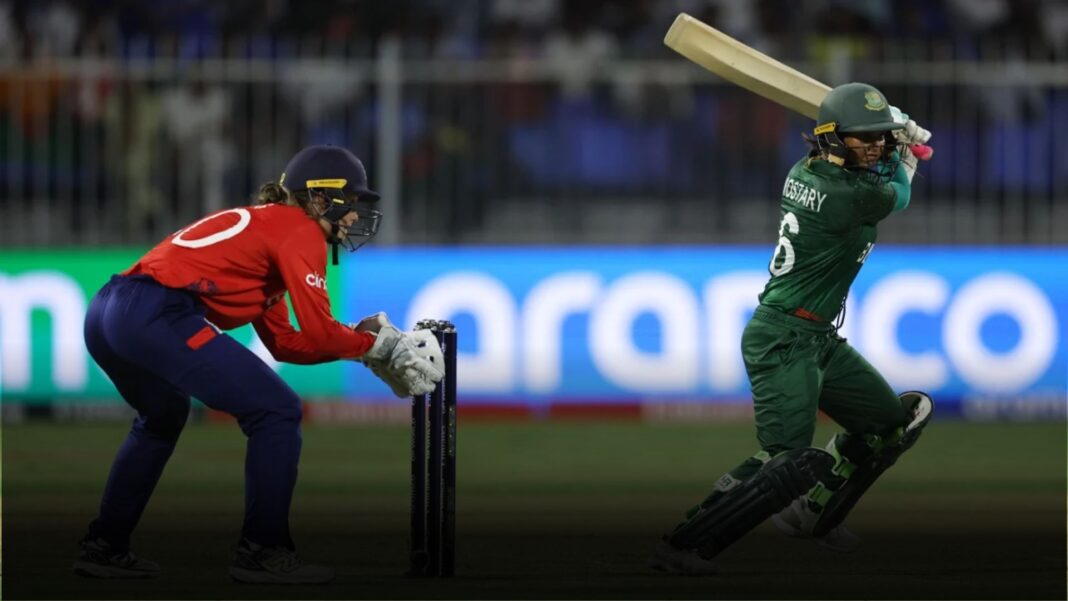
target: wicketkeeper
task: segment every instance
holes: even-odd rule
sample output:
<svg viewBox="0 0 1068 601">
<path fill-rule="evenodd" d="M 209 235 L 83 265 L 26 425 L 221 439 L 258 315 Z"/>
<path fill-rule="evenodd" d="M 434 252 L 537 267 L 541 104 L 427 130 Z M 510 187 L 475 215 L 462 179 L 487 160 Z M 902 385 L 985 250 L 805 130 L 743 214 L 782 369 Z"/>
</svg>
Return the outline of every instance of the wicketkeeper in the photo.
<svg viewBox="0 0 1068 601">
<path fill-rule="evenodd" d="M 770 277 L 742 337 L 741 348 L 752 390 L 760 451 L 721 477 L 707 498 L 687 513 L 686 519 L 658 544 L 649 563 L 657 570 L 692 575 L 714 573 L 712 558 L 769 517 L 788 535 L 814 539 L 837 550 L 851 551 L 860 541 L 843 526 L 843 520 L 874 480 L 916 441 L 932 414 L 932 399 L 922 392 L 895 393 L 883 377 L 838 333 L 849 288 L 873 249 L 878 222 L 909 205 L 917 158 L 932 135 L 887 102 L 880 90 L 860 82 L 835 87 L 821 103 L 814 135 L 805 137 L 813 149 L 789 171 L 782 191 L 779 239 L 769 266 Z M 843 428 L 823 449 L 811 447 L 817 416 L 821 410 Z"/>
<path fill-rule="evenodd" d="M 97 517 L 89 526 L 73 570 L 82 576 L 104 578 L 151 578 L 159 575 L 159 565 L 130 552 L 130 539 L 188 418 L 191 395 L 211 408 L 233 415 L 248 440 L 245 467 L 245 515 L 230 574 L 235 580 L 254 583 L 324 583 L 335 577 L 332 568 L 305 563 L 295 551 L 288 520 L 301 448 L 301 400 L 291 388 L 254 353 L 222 332 L 250 323 L 276 360 L 307 365 L 349 358 L 365 362 L 401 396 L 429 393 L 444 374 L 441 350 L 430 332 L 401 333 L 381 313 L 366 319 L 355 328 L 333 319 L 326 281 L 327 245 L 355 250 L 375 235 L 381 215 L 374 207 L 380 195 L 368 188 L 366 173 L 360 160 L 345 148 L 312 145 L 292 157 L 279 181 L 263 185 L 256 205 L 218 211 L 169 236 L 124 272 L 111 278 L 92 299 L 83 329 L 88 350 L 138 416 L 112 465 Z M 290 325 L 290 302 L 301 330 Z"/>
</svg>

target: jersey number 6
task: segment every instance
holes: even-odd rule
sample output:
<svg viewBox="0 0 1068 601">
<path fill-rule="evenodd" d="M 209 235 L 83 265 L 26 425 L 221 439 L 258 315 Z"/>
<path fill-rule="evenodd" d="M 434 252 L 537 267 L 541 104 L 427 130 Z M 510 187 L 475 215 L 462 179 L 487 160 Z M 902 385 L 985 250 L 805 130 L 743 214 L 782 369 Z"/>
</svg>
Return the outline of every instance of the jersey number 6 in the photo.
<svg viewBox="0 0 1068 601">
<path fill-rule="evenodd" d="M 769 265 L 769 270 L 773 277 L 785 274 L 792 270 L 795 262 L 795 253 L 791 241 L 787 238 L 787 234 L 795 234 L 799 233 L 799 224 L 795 214 L 788 212 L 783 217 L 780 225 L 778 242 Z M 776 265 L 781 253 L 783 256 L 781 264 Z"/>
</svg>

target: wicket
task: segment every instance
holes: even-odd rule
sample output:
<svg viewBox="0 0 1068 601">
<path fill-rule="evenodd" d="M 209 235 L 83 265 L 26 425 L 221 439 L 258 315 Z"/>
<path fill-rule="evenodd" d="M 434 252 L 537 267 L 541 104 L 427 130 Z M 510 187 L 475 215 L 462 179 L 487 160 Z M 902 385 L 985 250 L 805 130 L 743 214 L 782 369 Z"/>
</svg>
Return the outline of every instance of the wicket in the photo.
<svg viewBox="0 0 1068 601">
<path fill-rule="evenodd" d="M 412 396 L 412 404 L 410 543 L 410 577 L 450 577 L 454 574 L 455 528 L 456 457 L 456 328 L 451 322 L 426 319 L 418 322 L 415 328 L 431 330 L 440 344 L 445 362 L 443 379 L 429 395 Z"/>
</svg>

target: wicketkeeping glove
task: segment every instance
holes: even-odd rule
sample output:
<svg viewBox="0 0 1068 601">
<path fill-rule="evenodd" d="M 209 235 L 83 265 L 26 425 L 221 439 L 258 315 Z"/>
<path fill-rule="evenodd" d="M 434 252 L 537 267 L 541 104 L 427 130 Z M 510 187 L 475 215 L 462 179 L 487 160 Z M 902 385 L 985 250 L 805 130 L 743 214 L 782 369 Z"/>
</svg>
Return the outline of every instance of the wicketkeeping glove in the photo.
<svg viewBox="0 0 1068 601">
<path fill-rule="evenodd" d="M 402 398 L 411 396 L 411 392 L 404 380 L 391 371 L 386 360 L 376 360 L 369 358 L 365 355 L 355 359 L 362 363 L 373 372 L 375 376 L 387 384 L 395 395 Z M 396 329 L 390 321 L 385 312 L 379 312 L 361 319 L 358 323 L 348 325 L 355 330 L 367 332 L 377 335 L 383 327 L 390 327 Z"/>
<path fill-rule="evenodd" d="M 389 319 L 386 313 L 381 311 L 365 317 L 355 324 L 349 324 L 350 327 L 357 331 L 363 331 L 377 334 L 382 327 L 395 327 Z"/>
<path fill-rule="evenodd" d="M 397 344 L 390 367 L 403 381 L 415 396 L 432 392 L 437 384 L 444 376 L 444 358 L 436 337 L 429 330 L 418 330 L 414 332 L 402 334 L 402 340 Z"/>
<path fill-rule="evenodd" d="M 370 332 L 377 336 L 373 347 L 358 359 L 366 365 L 400 397 L 430 393 L 444 375 L 444 359 L 436 339 L 430 331 L 418 331 L 410 334 L 401 332 L 390 322 L 383 312 L 362 319 L 354 328 L 358 330 Z"/>
<path fill-rule="evenodd" d="M 360 361 L 373 372 L 375 376 L 388 385 L 393 393 L 398 397 L 403 398 L 411 396 L 413 394 L 404 380 L 391 372 L 385 362 L 365 359 Z"/>
</svg>

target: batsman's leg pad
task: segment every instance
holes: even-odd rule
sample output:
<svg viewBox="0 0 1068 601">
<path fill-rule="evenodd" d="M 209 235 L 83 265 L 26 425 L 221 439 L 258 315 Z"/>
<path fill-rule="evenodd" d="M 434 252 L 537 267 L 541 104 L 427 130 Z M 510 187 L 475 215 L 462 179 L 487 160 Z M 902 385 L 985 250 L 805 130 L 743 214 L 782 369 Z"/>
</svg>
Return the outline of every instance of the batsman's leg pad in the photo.
<svg viewBox="0 0 1068 601">
<path fill-rule="evenodd" d="M 913 446 L 927 424 L 933 412 L 933 401 L 930 396 L 922 392 L 910 391 L 900 395 L 901 401 L 911 417 L 910 423 L 885 440 L 885 446 L 859 461 L 850 462 L 855 466 L 845 475 L 847 479 L 827 499 L 813 528 L 812 534 L 816 537 L 822 537 L 841 523 L 863 495 L 878 478 L 881 474 L 891 467 L 903 453 Z M 854 449 L 852 453 L 846 453 L 846 448 L 838 448 L 847 459 L 854 459 L 859 456 Z M 837 471 L 842 462 L 834 467 Z"/>
<path fill-rule="evenodd" d="M 822 449 L 802 448 L 782 453 L 770 460 L 751 478 L 734 487 L 710 504 L 703 506 L 670 535 L 669 542 L 676 547 L 686 549 L 697 549 L 700 555 L 707 559 L 717 555 L 770 516 L 781 510 L 827 475 L 834 463 L 834 457 Z"/>
</svg>

